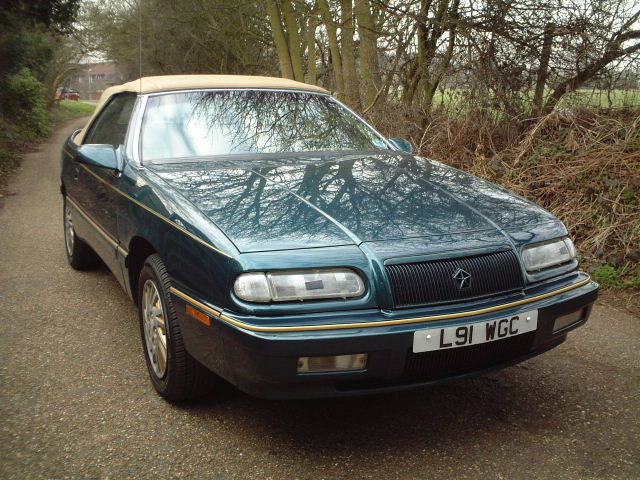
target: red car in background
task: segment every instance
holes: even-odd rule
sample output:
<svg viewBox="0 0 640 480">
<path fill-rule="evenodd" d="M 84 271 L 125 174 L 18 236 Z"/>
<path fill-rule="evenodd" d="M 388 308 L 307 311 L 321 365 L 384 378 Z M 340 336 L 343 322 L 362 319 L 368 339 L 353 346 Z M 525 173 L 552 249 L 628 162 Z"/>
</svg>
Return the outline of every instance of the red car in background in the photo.
<svg viewBox="0 0 640 480">
<path fill-rule="evenodd" d="M 54 98 L 57 100 L 73 100 L 78 101 L 80 96 L 78 91 L 65 87 L 59 87 L 56 91 Z"/>
</svg>

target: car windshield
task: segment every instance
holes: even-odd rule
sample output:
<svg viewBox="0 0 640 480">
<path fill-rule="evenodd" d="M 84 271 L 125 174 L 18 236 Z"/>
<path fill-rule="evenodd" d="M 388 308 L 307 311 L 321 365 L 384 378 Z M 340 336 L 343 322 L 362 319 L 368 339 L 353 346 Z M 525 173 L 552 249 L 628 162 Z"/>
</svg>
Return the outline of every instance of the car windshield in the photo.
<svg viewBox="0 0 640 480">
<path fill-rule="evenodd" d="M 155 95 L 148 99 L 142 127 L 142 161 L 165 161 L 173 162 L 188 158 L 238 154 L 291 153 L 329 151 L 364 151 L 389 149 L 384 141 L 365 124 L 329 96 L 296 92 L 248 90 L 229 90 L 225 91 L 190 92 Z"/>
</svg>

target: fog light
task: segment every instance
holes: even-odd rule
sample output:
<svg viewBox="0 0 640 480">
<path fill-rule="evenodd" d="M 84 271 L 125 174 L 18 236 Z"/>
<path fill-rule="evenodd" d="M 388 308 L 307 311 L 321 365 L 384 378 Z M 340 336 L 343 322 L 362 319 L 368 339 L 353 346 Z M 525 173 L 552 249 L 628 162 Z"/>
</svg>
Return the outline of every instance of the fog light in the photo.
<svg viewBox="0 0 640 480">
<path fill-rule="evenodd" d="M 297 367 L 298 373 L 331 372 L 357 370 L 361 370 L 366 368 L 368 354 L 361 353 L 361 354 L 342 355 L 334 356 L 299 357 Z"/>
<path fill-rule="evenodd" d="M 584 316 L 584 309 L 580 309 L 582 310 L 575 311 L 568 314 L 563 315 L 559 317 L 555 320 L 554 325 L 553 331 L 555 332 L 566 327 L 571 325 L 581 320 Z"/>
</svg>

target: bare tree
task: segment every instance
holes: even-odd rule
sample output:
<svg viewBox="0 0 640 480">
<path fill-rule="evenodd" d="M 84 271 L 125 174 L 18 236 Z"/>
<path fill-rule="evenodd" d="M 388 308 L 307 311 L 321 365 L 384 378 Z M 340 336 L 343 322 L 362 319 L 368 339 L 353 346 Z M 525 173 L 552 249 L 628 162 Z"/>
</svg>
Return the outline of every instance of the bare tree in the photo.
<svg viewBox="0 0 640 480">
<path fill-rule="evenodd" d="M 608 76 L 612 86 L 624 67 L 628 67 L 640 52 L 639 8 L 627 0 L 373 0 L 183 0 L 115 0 L 105 3 L 87 3 L 85 21 L 105 56 L 118 61 L 129 77 L 139 75 L 141 57 L 143 74 L 201 72 L 276 74 L 325 86 L 354 109 L 368 112 L 375 106 L 401 100 L 427 116 L 434 106 L 439 91 L 456 91 L 511 119 L 550 112 L 566 94 Z M 142 52 L 137 49 L 141 38 Z"/>
</svg>

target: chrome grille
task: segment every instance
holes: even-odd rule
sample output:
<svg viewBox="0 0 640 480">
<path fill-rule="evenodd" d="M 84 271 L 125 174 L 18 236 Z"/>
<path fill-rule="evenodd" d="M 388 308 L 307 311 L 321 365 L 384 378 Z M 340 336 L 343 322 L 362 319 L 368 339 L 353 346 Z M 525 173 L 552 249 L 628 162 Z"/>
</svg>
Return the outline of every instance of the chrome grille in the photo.
<svg viewBox="0 0 640 480">
<path fill-rule="evenodd" d="M 524 281 L 517 256 L 511 251 L 503 251 L 483 255 L 385 266 L 391 284 L 395 308 L 404 308 L 429 304 L 469 299 L 517 290 L 524 288 Z M 459 286 L 465 274 L 469 275 L 468 285 Z"/>
</svg>

